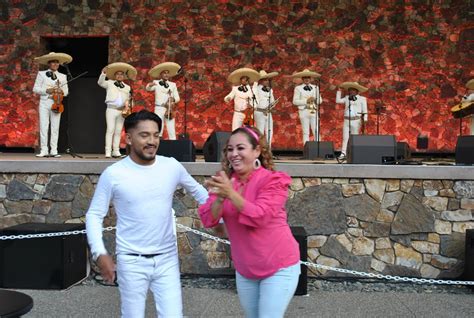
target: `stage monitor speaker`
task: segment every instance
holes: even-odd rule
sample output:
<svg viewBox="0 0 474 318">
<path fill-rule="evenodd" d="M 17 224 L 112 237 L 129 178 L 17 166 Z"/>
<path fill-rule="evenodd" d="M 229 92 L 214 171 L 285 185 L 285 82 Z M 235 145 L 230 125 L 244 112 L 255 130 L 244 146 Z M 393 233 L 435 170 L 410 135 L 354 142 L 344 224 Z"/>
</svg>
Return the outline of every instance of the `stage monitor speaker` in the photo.
<svg viewBox="0 0 474 318">
<path fill-rule="evenodd" d="M 334 157 L 334 149 L 333 142 L 329 142 L 325 141 L 323 142 L 319 142 L 319 149 L 318 148 L 318 142 L 314 141 L 307 141 L 304 146 L 303 155 L 304 159 L 311 160 L 317 158 L 329 159 L 333 159 Z"/>
<path fill-rule="evenodd" d="M 465 165 L 473 165 L 474 163 L 474 135 L 471 135 L 467 136 L 459 136 L 457 140 L 455 154 L 455 160 L 456 164 Z"/>
<path fill-rule="evenodd" d="M 348 163 L 357 164 L 379 164 L 394 163 L 396 158 L 396 143 L 395 136 L 391 135 L 351 135 L 348 142 Z"/>
<path fill-rule="evenodd" d="M 220 162 L 222 158 L 224 148 L 231 134 L 231 132 L 213 131 L 204 144 L 203 149 L 204 157 L 206 162 Z"/>
<path fill-rule="evenodd" d="M 195 148 L 193 143 L 190 139 L 186 140 L 182 139 L 183 140 L 161 140 L 159 146 L 157 153 L 159 155 L 176 158 L 175 159 L 180 162 L 195 162 Z"/>
<path fill-rule="evenodd" d="M 465 251 L 465 264 L 464 268 L 463 279 L 470 281 L 474 281 L 474 229 L 468 229 L 466 230 Z"/>
<path fill-rule="evenodd" d="M 293 235 L 299 245 L 300 255 L 300 259 L 303 261 L 307 261 L 307 234 L 304 227 L 300 226 L 293 226 L 295 227 L 290 227 Z M 297 288 L 294 295 L 307 295 L 307 266 L 301 264 L 301 273 L 299 277 Z"/>
<path fill-rule="evenodd" d="M 404 142 L 397 142 L 397 160 L 406 160 L 411 158 L 411 152 L 408 143 Z"/>
<path fill-rule="evenodd" d="M 36 289 L 66 289 L 87 277 L 87 243 L 85 234 L 73 235 L 41 238 L 6 240 L 0 240 L 0 287 L 5 288 Z M 59 224 L 25 223 L 0 230 L 0 235 L 20 235 L 46 233 L 53 233 L 67 231 L 84 230 L 84 224 Z"/>
</svg>

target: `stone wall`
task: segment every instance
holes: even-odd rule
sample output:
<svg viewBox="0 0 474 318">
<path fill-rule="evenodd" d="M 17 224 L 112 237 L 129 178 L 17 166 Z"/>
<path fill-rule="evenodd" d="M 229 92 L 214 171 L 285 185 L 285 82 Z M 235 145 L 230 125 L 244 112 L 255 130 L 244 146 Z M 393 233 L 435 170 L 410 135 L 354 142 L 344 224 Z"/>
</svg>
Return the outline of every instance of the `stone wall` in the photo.
<svg viewBox="0 0 474 318">
<path fill-rule="evenodd" d="M 300 178 L 293 178 L 287 205 L 290 225 L 303 225 L 308 233 L 308 254 L 310 259 L 316 263 L 371 272 L 438 278 L 457 277 L 463 270 L 465 235 L 466 229 L 474 229 L 474 181 L 387 179 Z M 84 222 L 84 218 L 99 175 L 59 174 L 0 174 L 0 229 L 27 222 L 56 223 Z M 233 269 L 229 256 L 229 247 L 189 232 L 178 229 L 178 241 L 182 273 L 211 274 L 231 274 Z M 213 230 L 204 230 L 197 214 L 197 204 L 182 188 L 175 193 L 173 204 L 179 223 L 214 234 Z M 105 238 L 110 253 L 114 251 L 114 233 L 106 233 Z M 115 215 L 112 206 L 103 226 L 115 225 Z M 335 272 L 309 272 L 313 275 L 335 276 Z M 197 180 L 202 183 L 205 177 L 197 176 Z"/>
<path fill-rule="evenodd" d="M 204 1 L 157 0 L 136 1 L 116 0 L 49 0 L 45 1 L 1 1 L 0 6 L 0 123 L 0 145 L 30 147 L 38 145 L 38 97 L 31 92 L 38 67 L 33 58 L 47 52 L 42 39 L 50 37 L 109 37 L 109 62 L 122 61 L 131 63 L 138 69 L 138 79 L 133 83 L 136 108 L 152 108 L 154 96 L 143 88 L 150 79 L 146 72 L 155 65 L 166 60 L 178 62 L 186 71 L 189 102 L 187 131 L 199 149 L 213 130 L 230 131 L 232 117 L 231 106 L 224 103 L 223 98 L 231 89 L 225 78 L 234 69 L 247 66 L 281 73 L 274 81 L 275 96 L 281 98 L 275 115 L 274 149 L 301 149 L 301 130 L 296 109 L 291 103 L 294 84 L 288 75 L 306 67 L 322 73 L 321 90 L 324 102 L 321 107 L 321 139 L 335 142 L 336 149 L 340 147 L 342 136 L 342 106 L 334 105 L 336 86 L 345 81 L 358 81 L 371 89 L 363 95 L 368 97 L 369 122 L 366 126 L 367 133 L 376 133 L 376 104 L 387 106 L 380 119 L 380 134 L 396 134 L 398 141 L 406 141 L 415 149 L 417 134 L 428 135 L 430 149 L 453 150 L 458 134 L 458 121 L 451 117 L 449 108 L 459 102 L 459 95 L 466 94 L 464 85 L 472 76 L 473 28 L 470 1 L 463 0 L 427 1 L 355 1 L 344 0 L 324 1 L 284 1 L 280 0 L 258 1 L 236 0 Z M 183 101 L 178 105 L 177 132 L 183 132 Z M 182 97 L 184 82 L 183 76 L 175 78 Z M 85 62 L 75 59 L 71 67 Z M 464 135 L 468 130 L 468 125 L 464 125 Z"/>
</svg>

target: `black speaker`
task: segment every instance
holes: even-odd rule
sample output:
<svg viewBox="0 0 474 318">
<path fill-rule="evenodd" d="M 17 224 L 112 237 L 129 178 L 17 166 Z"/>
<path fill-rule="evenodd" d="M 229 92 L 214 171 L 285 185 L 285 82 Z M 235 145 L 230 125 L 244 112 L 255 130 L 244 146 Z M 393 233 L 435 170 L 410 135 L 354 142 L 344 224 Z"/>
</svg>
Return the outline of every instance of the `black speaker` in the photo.
<svg viewBox="0 0 474 318">
<path fill-rule="evenodd" d="M 418 135 L 417 138 L 417 149 L 427 149 L 428 147 L 428 137 L 423 135 Z"/>
<path fill-rule="evenodd" d="M 206 162 L 220 162 L 222 158 L 223 152 L 225 145 L 231 134 L 230 132 L 213 131 L 204 144 L 203 149 L 204 157 Z"/>
<path fill-rule="evenodd" d="M 307 234 L 303 226 L 295 226 L 294 227 L 290 227 L 293 235 L 299 245 L 300 255 L 300 259 L 303 261 L 307 261 Z M 302 264 L 301 265 L 301 272 L 298 283 L 297 288 L 294 295 L 307 295 L 307 266 Z"/>
<path fill-rule="evenodd" d="M 465 261 L 464 272 L 462 276 L 464 280 L 473 281 L 474 279 L 474 229 L 467 229 L 466 231 L 465 250 Z"/>
<path fill-rule="evenodd" d="M 183 140 L 161 140 L 158 149 L 157 154 L 168 157 L 172 157 L 181 162 L 195 162 L 195 148 L 193 142 L 190 140 L 181 139 Z"/>
<path fill-rule="evenodd" d="M 303 155 L 304 159 L 312 160 L 313 159 L 318 158 L 329 159 L 334 158 L 334 149 L 333 142 L 329 142 L 325 141 L 323 142 L 319 142 L 319 148 L 318 147 L 318 142 L 314 141 L 307 141 L 304 146 Z"/>
<path fill-rule="evenodd" d="M 47 289 L 65 289 L 87 277 L 87 243 L 85 234 L 40 238 L 6 240 L 0 241 L 0 288 Z M 46 233 L 53 233 L 67 231 L 84 230 L 84 224 L 58 224 L 26 223 L 1 230 L 0 235 L 20 235 Z"/>
<path fill-rule="evenodd" d="M 396 159 L 399 160 L 403 160 L 410 159 L 411 157 L 411 152 L 408 143 L 404 142 L 397 142 L 397 155 Z"/>
<path fill-rule="evenodd" d="M 469 165 L 473 165 L 474 163 L 474 135 L 471 135 L 467 136 L 459 136 L 457 140 L 455 154 L 455 160 L 456 164 Z"/>
<path fill-rule="evenodd" d="M 391 135 L 351 135 L 348 142 L 348 163 L 357 164 L 381 164 L 395 162 L 396 156 L 396 143 L 395 136 Z"/>
</svg>

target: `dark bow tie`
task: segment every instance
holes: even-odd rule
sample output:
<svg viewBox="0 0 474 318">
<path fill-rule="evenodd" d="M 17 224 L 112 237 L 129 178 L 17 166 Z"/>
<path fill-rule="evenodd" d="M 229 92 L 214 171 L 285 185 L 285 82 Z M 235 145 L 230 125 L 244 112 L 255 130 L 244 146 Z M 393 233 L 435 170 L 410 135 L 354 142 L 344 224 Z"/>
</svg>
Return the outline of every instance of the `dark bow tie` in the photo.
<svg viewBox="0 0 474 318">
<path fill-rule="evenodd" d="M 263 86 L 262 89 L 262 91 L 266 92 L 270 92 L 270 88 L 265 86 Z"/>
<path fill-rule="evenodd" d="M 308 85 L 306 85 L 303 89 L 306 91 L 311 91 L 312 89 L 312 87 Z"/>
<path fill-rule="evenodd" d="M 169 84 L 165 81 L 161 80 L 160 82 L 159 80 L 159 85 L 165 87 L 163 88 L 168 88 L 169 86 Z"/>
<path fill-rule="evenodd" d="M 57 78 L 56 74 L 54 72 L 50 71 L 48 71 L 47 73 L 46 71 L 46 76 L 51 78 L 52 80 L 56 80 Z"/>
<path fill-rule="evenodd" d="M 126 86 L 120 81 L 115 81 L 114 84 L 115 86 L 120 88 L 124 88 Z"/>
<path fill-rule="evenodd" d="M 242 92 L 247 92 L 248 90 L 249 89 L 245 86 L 239 86 L 238 90 Z"/>
</svg>

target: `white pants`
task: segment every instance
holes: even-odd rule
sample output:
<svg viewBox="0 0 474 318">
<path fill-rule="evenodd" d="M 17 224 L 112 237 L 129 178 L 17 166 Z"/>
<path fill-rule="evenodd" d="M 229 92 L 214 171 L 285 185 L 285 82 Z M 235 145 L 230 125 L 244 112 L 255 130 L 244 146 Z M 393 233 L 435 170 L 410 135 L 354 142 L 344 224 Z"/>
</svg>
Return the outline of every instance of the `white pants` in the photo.
<svg viewBox="0 0 474 318">
<path fill-rule="evenodd" d="M 168 120 L 165 115 L 167 108 L 165 107 L 159 106 L 155 106 L 155 113 L 159 116 L 162 121 L 162 128 L 160 132 L 160 137 L 162 137 L 164 129 L 165 123 L 167 129 L 168 135 L 168 139 L 171 140 L 176 140 L 175 123 L 175 118 Z"/>
<path fill-rule="evenodd" d="M 308 109 L 298 110 L 303 134 L 303 145 L 308 141 L 310 140 L 310 127 L 315 140 L 320 138 L 315 138 L 318 134 L 317 127 L 317 113 L 311 114 L 309 110 Z"/>
<path fill-rule="evenodd" d="M 269 147 L 271 147 L 271 143 L 273 134 L 273 121 L 271 112 L 267 115 L 266 116 L 263 112 L 257 111 L 255 111 L 255 119 L 256 127 L 261 133 L 265 135 L 268 142 Z"/>
<path fill-rule="evenodd" d="M 139 318 L 145 316 L 146 299 L 148 290 L 150 288 L 154 296 L 157 317 L 182 317 L 183 313 L 178 254 L 176 250 L 171 253 L 167 253 L 150 258 L 138 256 L 123 255 L 121 254 L 117 255 L 117 281 L 119 285 L 119 290 L 121 298 L 121 313 L 122 317 Z"/>
<path fill-rule="evenodd" d="M 343 132 L 343 139 L 342 144 L 341 153 L 346 154 L 347 152 L 347 146 L 349 138 L 349 121 L 348 119 L 344 119 Z M 350 133 L 353 134 L 359 134 L 360 129 L 361 125 L 361 119 L 351 119 L 350 122 Z"/>
<path fill-rule="evenodd" d="M 110 155 L 112 149 L 114 155 L 120 155 L 120 146 L 121 132 L 123 127 L 124 119 L 122 116 L 122 110 L 117 109 L 108 107 L 106 110 L 106 122 L 107 126 L 105 140 L 105 151 L 106 155 Z"/>
<path fill-rule="evenodd" d="M 61 113 L 52 112 L 51 108 L 53 101 L 46 100 L 48 101 L 40 101 L 39 108 L 40 137 L 40 152 L 43 154 L 47 154 L 49 153 L 54 155 L 58 153 L 57 146 L 59 134 L 59 129 L 60 123 Z M 50 153 L 48 150 L 48 132 L 51 124 L 50 149 Z"/>
<path fill-rule="evenodd" d="M 233 131 L 238 128 L 242 127 L 245 118 L 245 114 L 241 112 L 234 111 L 233 114 L 232 127 L 232 131 Z"/>
</svg>

